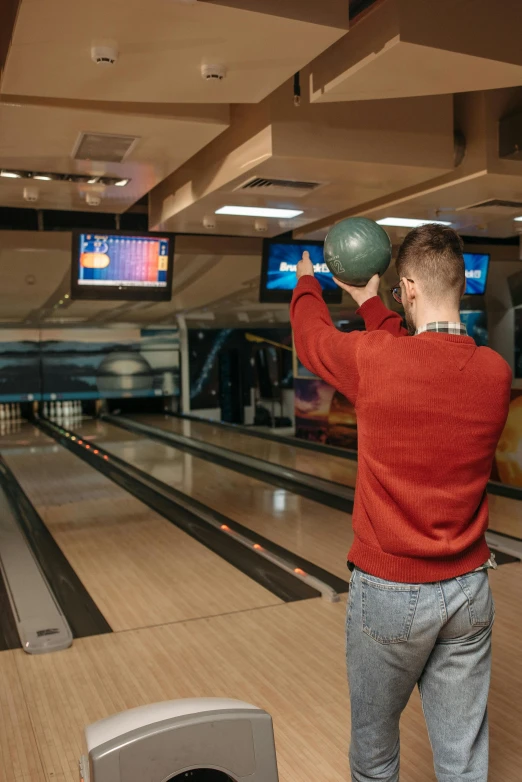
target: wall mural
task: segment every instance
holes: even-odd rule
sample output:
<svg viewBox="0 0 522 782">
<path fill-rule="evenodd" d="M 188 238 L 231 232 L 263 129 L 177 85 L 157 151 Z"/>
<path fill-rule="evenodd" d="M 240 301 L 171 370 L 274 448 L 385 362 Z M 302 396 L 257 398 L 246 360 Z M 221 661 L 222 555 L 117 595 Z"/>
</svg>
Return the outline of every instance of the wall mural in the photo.
<svg viewBox="0 0 522 782">
<path fill-rule="evenodd" d="M 177 329 L 145 329 L 115 330 L 111 329 L 6 331 L 0 333 L 0 402 L 18 402 L 35 400 L 119 398 L 136 397 L 175 396 L 179 394 L 179 339 Z"/>
<path fill-rule="evenodd" d="M 239 351 L 242 379 L 243 406 L 248 406 L 251 402 L 250 393 L 256 382 L 256 374 L 254 358 L 259 347 L 270 350 L 274 347 L 262 341 L 265 339 L 291 347 L 293 343 L 290 328 L 273 329 L 232 329 L 191 329 L 188 333 L 191 410 L 210 409 L 219 407 L 220 384 L 219 379 L 219 356 L 226 351 L 235 350 Z M 282 365 L 281 388 L 291 388 L 293 383 L 292 352 L 283 349 L 280 353 Z M 249 340 L 247 334 L 261 340 L 258 342 Z"/>
</svg>

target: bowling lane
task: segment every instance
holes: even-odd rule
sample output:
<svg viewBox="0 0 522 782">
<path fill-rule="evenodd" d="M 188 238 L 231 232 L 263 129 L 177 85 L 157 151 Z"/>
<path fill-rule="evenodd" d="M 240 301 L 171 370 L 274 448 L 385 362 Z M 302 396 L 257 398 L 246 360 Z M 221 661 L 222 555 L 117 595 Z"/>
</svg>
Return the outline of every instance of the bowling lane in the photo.
<svg viewBox="0 0 522 782">
<path fill-rule="evenodd" d="M 343 578 L 347 578 L 346 553 L 352 540 L 351 517 L 347 514 L 325 506 L 288 491 L 209 462 L 140 435 L 136 435 L 101 421 L 90 421 L 75 429 L 86 440 L 94 440 L 109 451 L 176 489 L 180 490 L 280 545 Z"/>
<path fill-rule="evenodd" d="M 255 457 L 325 479 L 354 487 L 357 470 L 357 462 L 322 453 L 318 453 L 292 445 L 290 440 L 288 444 L 253 437 L 239 431 L 226 429 L 204 422 L 198 422 L 160 415 L 136 415 L 128 417 L 141 423 L 186 436 Z"/>
<path fill-rule="evenodd" d="M 1 453 L 72 566 L 113 629 L 122 630 L 158 625 L 279 604 L 279 599 L 140 502 L 101 474 L 30 425 L 26 425 L 16 438 L 0 442 Z"/>
<path fill-rule="evenodd" d="M 128 417 L 142 423 L 197 439 L 289 467 L 350 486 L 355 486 L 357 462 L 293 446 L 256 438 L 243 433 L 214 426 L 205 422 L 197 422 L 159 415 L 137 415 Z M 522 539 L 522 501 L 491 494 L 489 498 L 490 510 L 490 530 Z"/>
</svg>

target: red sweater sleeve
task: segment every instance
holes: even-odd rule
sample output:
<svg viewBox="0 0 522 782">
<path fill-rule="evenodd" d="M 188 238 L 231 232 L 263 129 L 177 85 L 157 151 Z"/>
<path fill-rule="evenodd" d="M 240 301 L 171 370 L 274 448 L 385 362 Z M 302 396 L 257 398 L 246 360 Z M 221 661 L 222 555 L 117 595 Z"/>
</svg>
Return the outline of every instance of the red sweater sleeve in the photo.
<svg viewBox="0 0 522 782">
<path fill-rule="evenodd" d="M 290 311 L 290 315 L 297 354 L 303 365 L 313 373 L 338 390 L 355 404 L 360 378 L 357 366 L 357 352 L 365 332 L 356 331 L 349 333 L 340 332 L 333 324 L 323 298 L 320 283 L 310 274 L 300 279 L 294 291 Z"/>
<path fill-rule="evenodd" d="M 358 310 L 356 313 L 363 317 L 367 331 L 381 330 L 385 330 L 394 336 L 408 336 L 408 331 L 402 327 L 402 318 L 399 314 L 392 311 L 387 308 L 379 297 L 376 296 L 366 301 Z"/>
</svg>

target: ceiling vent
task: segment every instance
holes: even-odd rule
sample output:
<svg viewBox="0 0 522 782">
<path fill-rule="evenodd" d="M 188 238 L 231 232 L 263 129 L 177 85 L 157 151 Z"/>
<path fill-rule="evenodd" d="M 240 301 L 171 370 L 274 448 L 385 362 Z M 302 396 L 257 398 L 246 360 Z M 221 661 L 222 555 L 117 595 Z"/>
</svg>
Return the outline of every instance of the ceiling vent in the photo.
<svg viewBox="0 0 522 782">
<path fill-rule="evenodd" d="M 458 208 L 454 211 L 463 211 L 479 209 L 483 211 L 495 214 L 503 213 L 507 210 L 522 210 L 522 202 L 518 201 L 498 199 L 489 199 L 484 201 Z"/>
<path fill-rule="evenodd" d="M 279 196 L 304 197 L 326 183 L 311 182 L 280 179 L 269 179 L 254 177 L 245 182 L 233 190 L 257 194 L 281 197 Z"/>
<path fill-rule="evenodd" d="M 120 163 L 124 160 L 138 140 L 139 137 L 107 134 L 82 133 L 79 138 L 73 153 L 73 159 L 77 160 L 107 162 L 114 163 Z"/>
</svg>

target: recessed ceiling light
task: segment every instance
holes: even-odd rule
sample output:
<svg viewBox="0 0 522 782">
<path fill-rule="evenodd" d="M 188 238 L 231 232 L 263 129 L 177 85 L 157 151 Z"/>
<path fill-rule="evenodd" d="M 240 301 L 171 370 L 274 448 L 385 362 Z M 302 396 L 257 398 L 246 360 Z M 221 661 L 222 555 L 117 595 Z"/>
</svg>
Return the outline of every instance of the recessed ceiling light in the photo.
<svg viewBox="0 0 522 782">
<path fill-rule="evenodd" d="M 289 209 L 271 208 L 236 206 L 225 206 L 215 211 L 216 214 L 239 216 L 258 217 L 290 219 L 303 214 L 302 210 Z"/>
<path fill-rule="evenodd" d="M 50 174 L 36 173 L 32 176 L 33 179 L 41 181 L 52 181 L 53 178 Z"/>
<path fill-rule="evenodd" d="M 123 187 L 127 185 L 129 181 L 129 179 L 122 179 L 120 180 L 115 182 L 114 184 L 119 187 Z"/>
<path fill-rule="evenodd" d="M 451 226 L 451 222 L 435 220 L 426 220 L 405 218 L 393 217 L 388 217 L 376 221 L 380 226 L 386 226 L 412 228 L 420 227 L 420 226 L 428 224 L 435 224 L 447 226 Z"/>
<path fill-rule="evenodd" d="M 21 178 L 21 174 L 13 171 L 1 170 L 0 173 L 0 177 L 7 178 Z"/>
</svg>

